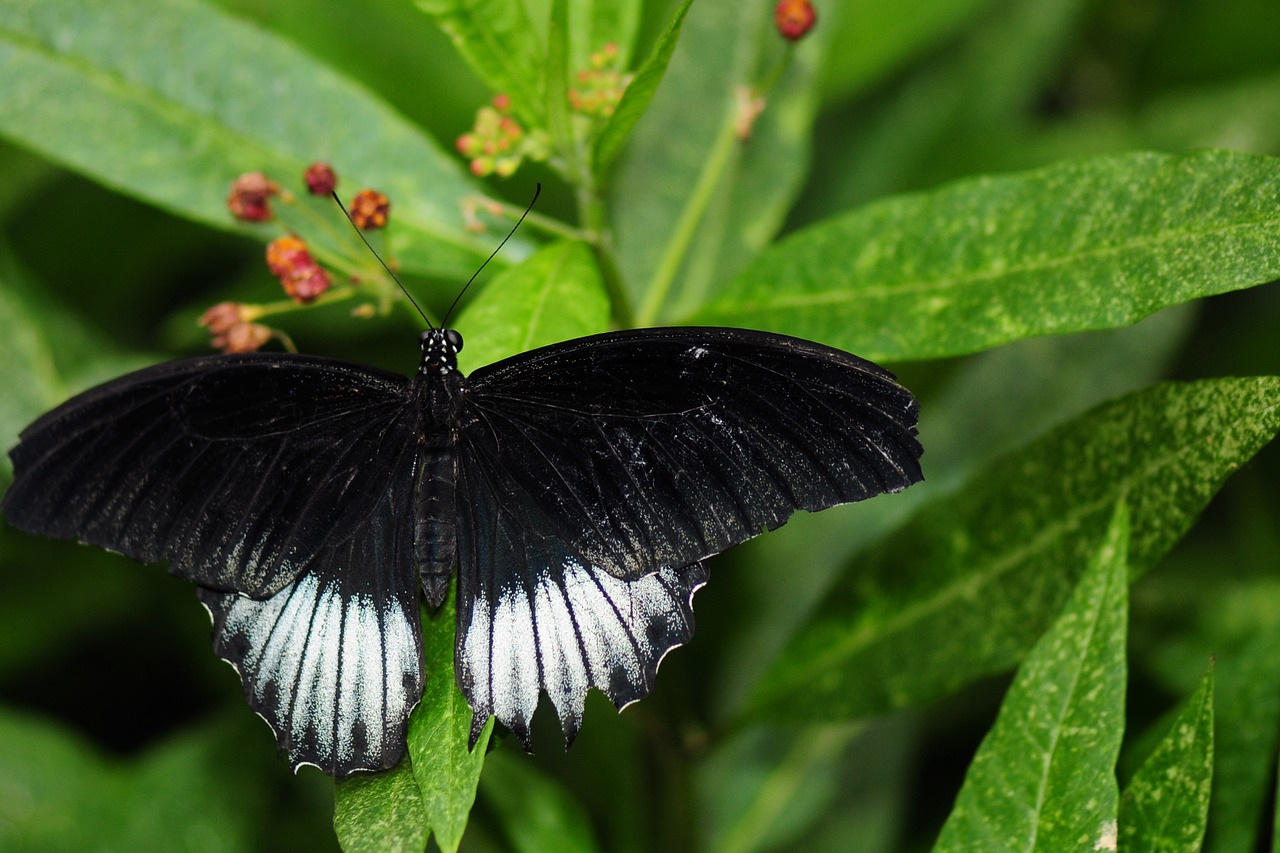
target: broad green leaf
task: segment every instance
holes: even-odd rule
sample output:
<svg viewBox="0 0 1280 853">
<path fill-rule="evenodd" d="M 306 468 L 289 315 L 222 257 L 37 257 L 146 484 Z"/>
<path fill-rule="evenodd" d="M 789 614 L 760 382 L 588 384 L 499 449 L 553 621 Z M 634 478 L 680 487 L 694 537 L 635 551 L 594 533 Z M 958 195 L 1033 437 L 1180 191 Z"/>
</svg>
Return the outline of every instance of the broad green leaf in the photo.
<svg viewBox="0 0 1280 853">
<path fill-rule="evenodd" d="M 358 774 L 337 784 L 335 790 L 334 830 L 345 853 L 406 853 L 425 850 L 429 828 L 423 817 L 423 800 L 409 762 L 402 762 L 391 770 L 376 774 Z"/>
<path fill-rule="evenodd" d="M 189 218 L 223 229 L 237 227 L 224 205 L 230 182 L 239 174 L 260 169 L 294 192 L 300 192 L 302 171 L 312 160 L 328 159 L 350 187 L 375 186 L 393 200 L 392 250 L 404 270 L 453 278 L 468 276 L 488 251 L 464 229 L 457 201 L 476 190 L 457 161 L 367 92 L 324 67 L 291 44 L 194 0 L 15 0 L 0 6 L 0 110 L 0 134 L 113 188 Z M 239 228 L 247 233 L 277 237 L 275 230 Z"/>
<path fill-rule="evenodd" d="M 777 330 L 853 349 L 872 359 L 918 359 L 964 354 L 1026 337 L 1129 324 L 1167 305 L 1270 281 L 1280 276 L 1280 159 L 1222 152 L 1203 152 L 1191 155 L 1127 154 L 1067 163 L 1024 174 L 963 181 L 932 193 L 897 197 L 807 229 L 769 250 L 730 284 L 692 321 Z"/>
<path fill-rule="evenodd" d="M 1128 610 L 1128 515 L 1123 502 L 1119 503 L 1096 556 L 1082 576 L 1062 614 L 1029 652 L 1005 697 L 998 717 L 976 754 L 934 851 L 1020 851 L 1115 850 L 1119 796 L 1114 770 L 1123 734 L 1126 679 L 1126 634 Z"/>
<path fill-rule="evenodd" d="M 530 17 L 523 2 L 504 0 L 416 0 L 418 7 L 433 18 L 440 27 L 453 41 L 459 52 L 477 75 L 488 82 L 495 92 L 510 95 L 513 111 L 533 127 L 541 127 L 544 121 L 543 92 L 545 77 L 545 35 Z"/>
<path fill-rule="evenodd" d="M 839 719 L 870 715 L 931 700 L 982 676 L 1000 671 L 1018 661 L 1061 607 L 1104 531 L 1111 504 L 1127 496 L 1131 521 L 1130 561 L 1135 575 L 1143 573 L 1182 536 L 1225 478 L 1270 439 L 1280 425 L 1280 379 L 1265 377 L 1161 385 L 1105 405 L 981 469 L 967 486 L 923 508 L 907 525 L 853 564 L 797 638 L 770 669 L 755 692 L 751 712 L 780 720 Z"/>
<path fill-rule="evenodd" d="M 1122 795 L 1119 813 L 1119 849 L 1136 853 L 1200 852 L 1205 832 L 1213 771 L 1214 712 L 1213 707 L 1213 673 L 1210 669 L 1196 691 L 1183 705 L 1166 736 L 1129 783 Z"/>
<path fill-rule="evenodd" d="M 453 853 L 460 843 L 475 797 L 493 725 L 492 719 L 487 722 L 472 751 L 467 748 L 473 714 L 456 683 L 454 663 L 455 610 L 456 584 L 453 592 L 438 612 L 424 619 L 423 634 L 425 682 L 422 700 L 414 711 L 410 724 L 409 749 L 413 774 L 420 790 L 425 818 L 438 845 L 444 853 Z"/>
<path fill-rule="evenodd" d="M 648 107 L 662 80 L 678 41 L 685 18 L 692 0 L 684 0 L 647 59 L 636 71 L 615 111 L 596 139 L 594 145 L 592 169 L 597 183 L 604 184 L 615 159 L 630 137 L 637 123 Z"/>
<path fill-rule="evenodd" d="M 555 779 L 539 771 L 528 756 L 514 754 L 506 750 L 497 750 L 489 758 L 480 781 L 480 795 L 494 813 L 511 848 L 519 853 L 535 853 L 552 850 L 568 853 L 588 853 L 599 850 L 586 810 Z"/>
<path fill-rule="evenodd" d="M 454 326 L 464 334 L 466 345 L 460 357 L 466 371 L 533 348 L 607 330 L 610 308 L 598 271 L 589 249 L 582 243 L 564 241 L 547 246 L 521 264 L 494 277 L 485 288 L 460 314 Z"/>
</svg>

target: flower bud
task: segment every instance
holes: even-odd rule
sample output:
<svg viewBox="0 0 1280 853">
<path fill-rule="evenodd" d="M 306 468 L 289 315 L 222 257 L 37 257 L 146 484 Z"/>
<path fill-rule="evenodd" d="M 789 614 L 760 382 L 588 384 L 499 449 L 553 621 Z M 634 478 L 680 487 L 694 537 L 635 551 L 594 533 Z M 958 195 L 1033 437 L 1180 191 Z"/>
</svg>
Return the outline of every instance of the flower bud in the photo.
<svg viewBox="0 0 1280 853">
<path fill-rule="evenodd" d="M 309 166 L 304 174 L 304 181 L 310 193 L 319 196 L 327 196 L 331 194 L 336 186 L 337 176 L 330 165 L 321 161 L 317 161 Z"/>
<path fill-rule="evenodd" d="M 775 23 L 780 34 L 785 38 L 791 41 L 796 41 L 808 33 L 814 25 L 816 20 L 816 12 L 810 0 L 781 0 L 775 8 Z"/>
<path fill-rule="evenodd" d="M 390 204 L 386 194 L 370 189 L 363 189 L 351 200 L 350 211 L 353 222 L 362 230 L 373 230 L 385 227 L 388 221 Z"/>
<path fill-rule="evenodd" d="M 240 175 L 233 183 L 227 198 L 227 207 L 234 217 L 243 221 L 254 222 L 264 222 L 272 217 L 269 201 L 271 197 L 280 193 L 279 185 L 271 181 L 262 172 L 253 172 Z"/>
</svg>

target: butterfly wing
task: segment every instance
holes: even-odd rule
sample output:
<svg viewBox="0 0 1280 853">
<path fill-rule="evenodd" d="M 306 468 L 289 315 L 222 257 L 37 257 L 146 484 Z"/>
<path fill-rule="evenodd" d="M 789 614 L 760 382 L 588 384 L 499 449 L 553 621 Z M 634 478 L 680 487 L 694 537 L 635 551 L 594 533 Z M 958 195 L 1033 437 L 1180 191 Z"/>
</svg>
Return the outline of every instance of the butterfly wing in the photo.
<svg viewBox="0 0 1280 853">
<path fill-rule="evenodd" d="M 308 763 L 340 778 L 356 771 L 392 768 L 404 753 L 408 717 L 423 690 L 417 575 L 412 562 L 413 492 L 406 487 L 385 489 L 363 521 L 340 537 L 330 537 L 314 560 L 315 566 L 266 600 L 256 600 L 240 594 L 200 588 L 199 594 L 214 620 L 214 650 L 241 674 L 248 705 L 269 723 L 295 768 Z M 406 439 L 398 451 L 397 467 L 412 466 L 418 443 Z"/>
<path fill-rule="evenodd" d="M 269 722 L 294 765 L 313 764 L 334 775 L 393 766 L 403 753 L 408 715 L 422 693 L 422 670 L 416 575 L 412 558 L 413 488 L 418 422 L 404 376 L 322 358 L 255 354 L 199 358 L 162 364 L 97 387 L 67 402 L 29 426 L 12 454 L 16 477 L 3 502 L 9 522 L 32 532 L 86 541 L 144 561 L 170 560 L 170 571 L 200 584 L 199 594 L 214 619 L 214 650 L 240 672 L 250 706 Z"/>
<path fill-rule="evenodd" d="M 814 343 L 772 334 L 726 329 L 678 328 L 633 330 L 584 338 L 525 353 L 472 374 L 459 436 L 460 588 L 457 658 L 460 683 L 480 721 L 490 712 L 523 737 L 540 687 L 549 693 L 570 736 L 576 729 L 587 684 L 625 701 L 647 693 L 660 656 L 693 633 L 689 597 L 706 577 L 699 560 L 785 522 L 797 509 L 816 510 L 904 488 L 920 479 L 916 400 L 886 371 L 855 356 Z M 602 643 L 586 626 L 604 626 Z"/>
<path fill-rule="evenodd" d="M 329 540 L 366 523 L 379 495 L 399 476 L 410 489 L 411 482 L 397 448 L 411 441 L 414 417 L 404 376 L 326 359 L 297 356 L 254 354 L 206 357 L 172 362 L 135 372 L 81 394 L 31 424 L 11 453 L 16 476 L 3 501 L 4 514 L 18 528 L 54 537 L 78 539 L 147 562 L 168 560 L 171 572 L 207 587 L 263 598 L 280 590 L 323 556 L 335 554 Z"/>
<path fill-rule="evenodd" d="M 663 655 L 689 640 L 693 632 L 692 594 L 707 580 L 706 566 L 699 562 L 686 567 L 669 567 L 633 580 L 621 580 L 588 563 L 562 540 L 546 534 L 552 528 L 539 504 L 521 493 L 509 468 L 485 463 L 459 465 L 458 618 L 455 659 L 458 684 L 473 710 L 471 740 L 473 746 L 489 716 L 495 716 L 529 747 L 529 727 L 542 689 L 547 692 L 562 722 L 567 744 L 577 737 L 589 686 L 601 690 L 620 708 L 648 694 Z"/>
</svg>

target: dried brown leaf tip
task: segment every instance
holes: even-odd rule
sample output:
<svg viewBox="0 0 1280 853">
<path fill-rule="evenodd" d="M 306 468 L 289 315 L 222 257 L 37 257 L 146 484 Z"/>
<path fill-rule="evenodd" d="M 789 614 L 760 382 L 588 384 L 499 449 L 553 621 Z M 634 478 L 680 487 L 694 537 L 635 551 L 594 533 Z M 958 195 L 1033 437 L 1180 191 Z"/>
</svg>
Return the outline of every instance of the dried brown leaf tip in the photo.
<svg viewBox="0 0 1280 853">
<path fill-rule="evenodd" d="M 309 166 L 304 173 L 304 182 L 311 194 L 319 196 L 328 196 L 334 191 L 337 181 L 336 173 L 330 165 L 321 161 L 317 161 Z"/>
<path fill-rule="evenodd" d="M 227 198 L 227 206 L 232 215 L 239 220 L 250 222 L 264 222 L 273 218 L 269 202 L 271 197 L 280 194 L 280 186 L 269 179 L 261 172 L 244 173 L 234 180 Z"/>
<path fill-rule="evenodd" d="M 781 0 L 775 8 L 775 22 L 779 33 L 785 38 L 791 41 L 796 41 L 806 35 L 812 28 L 816 21 L 816 12 L 810 0 Z"/>
<path fill-rule="evenodd" d="M 360 230 L 371 230 L 380 229 L 386 226 L 388 221 L 390 205 L 388 197 L 383 193 L 370 189 L 365 189 L 357 193 L 350 203 L 350 212 L 352 220 Z"/>
<path fill-rule="evenodd" d="M 266 260 L 271 272 L 279 279 L 287 295 L 296 302 L 303 304 L 313 301 L 330 288 L 330 281 L 327 273 L 313 258 L 305 242 L 294 236 L 286 236 L 273 241 L 267 245 Z"/>
</svg>

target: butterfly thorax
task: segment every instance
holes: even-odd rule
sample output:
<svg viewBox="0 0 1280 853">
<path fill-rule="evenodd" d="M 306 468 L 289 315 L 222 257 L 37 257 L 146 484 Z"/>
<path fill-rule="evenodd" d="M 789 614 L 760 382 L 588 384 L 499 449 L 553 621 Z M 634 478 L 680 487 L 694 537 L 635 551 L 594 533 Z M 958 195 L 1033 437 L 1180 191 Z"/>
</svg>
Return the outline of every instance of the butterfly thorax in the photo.
<svg viewBox="0 0 1280 853">
<path fill-rule="evenodd" d="M 457 367 L 457 353 L 462 349 L 462 337 L 454 330 L 434 329 L 423 332 L 420 339 L 422 354 L 419 370 L 413 384 L 414 395 L 419 404 L 422 426 L 415 475 L 415 506 L 414 553 L 424 595 L 430 607 L 439 607 L 447 594 L 456 559 L 456 509 L 455 496 L 457 472 L 456 436 L 458 427 L 456 413 L 464 381 Z"/>
</svg>

